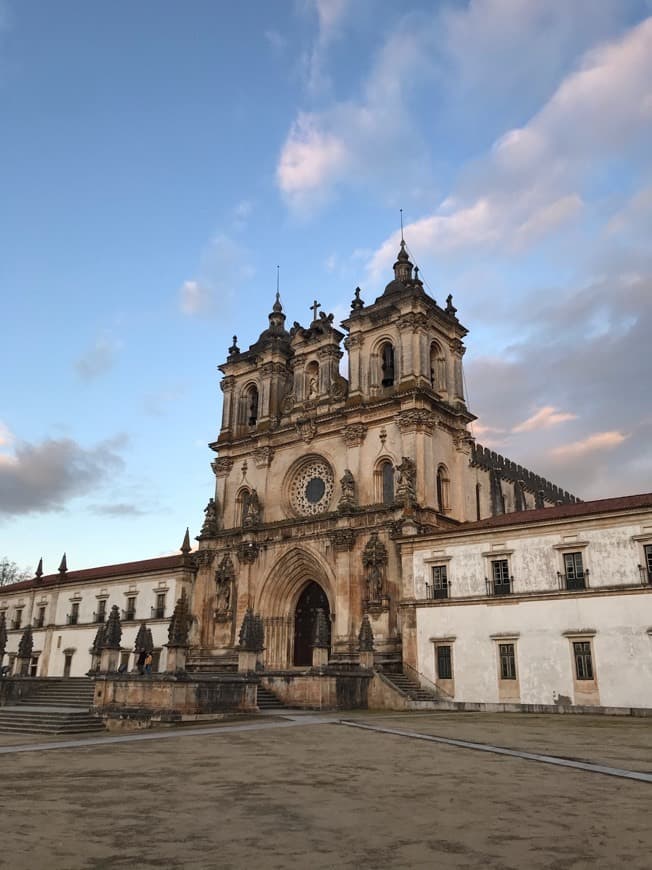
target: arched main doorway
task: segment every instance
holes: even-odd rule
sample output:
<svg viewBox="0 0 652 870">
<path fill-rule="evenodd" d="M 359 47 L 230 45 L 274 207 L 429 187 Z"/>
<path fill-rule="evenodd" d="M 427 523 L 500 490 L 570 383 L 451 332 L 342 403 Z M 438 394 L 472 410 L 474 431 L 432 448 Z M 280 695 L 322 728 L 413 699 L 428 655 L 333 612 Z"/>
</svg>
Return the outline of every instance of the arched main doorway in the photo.
<svg viewBox="0 0 652 870">
<path fill-rule="evenodd" d="M 309 581 L 299 596 L 295 611 L 294 630 L 294 646 L 293 665 L 298 666 L 312 666 L 312 647 L 317 609 L 321 608 L 327 617 L 329 628 L 329 647 L 330 645 L 330 609 L 328 599 L 321 586 L 313 581 Z"/>
</svg>

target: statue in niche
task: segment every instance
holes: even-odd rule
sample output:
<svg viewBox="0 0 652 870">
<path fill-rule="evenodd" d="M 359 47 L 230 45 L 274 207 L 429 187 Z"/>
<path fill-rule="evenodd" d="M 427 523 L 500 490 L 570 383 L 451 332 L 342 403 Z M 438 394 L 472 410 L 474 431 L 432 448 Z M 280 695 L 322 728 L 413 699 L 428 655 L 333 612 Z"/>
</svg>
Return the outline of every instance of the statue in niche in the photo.
<svg viewBox="0 0 652 870">
<path fill-rule="evenodd" d="M 214 536 L 217 532 L 217 507 L 214 499 L 210 498 L 208 503 L 204 511 L 205 517 L 200 536 Z"/>
<path fill-rule="evenodd" d="M 256 489 L 252 489 L 245 501 L 243 516 L 243 527 L 248 528 L 257 525 L 261 522 L 262 510 L 259 498 Z"/>
<path fill-rule="evenodd" d="M 362 554 L 362 561 L 366 571 L 367 596 L 369 602 L 380 602 L 384 596 L 384 588 L 385 572 L 388 559 L 387 549 L 379 538 L 378 533 L 374 533 L 369 540 Z"/>
<path fill-rule="evenodd" d="M 338 505 L 340 511 L 353 509 L 356 505 L 356 489 L 355 480 L 352 473 L 349 469 L 345 469 L 344 474 L 340 481 L 341 491 L 341 496 Z"/>
<path fill-rule="evenodd" d="M 397 468 L 398 475 L 397 488 L 397 500 L 406 507 L 411 507 L 417 504 L 416 491 L 416 464 L 414 460 L 408 457 L 403 457 L 401 463 Z"/>
<path fill-rule="evenodd" d="M 215 573 L 216 591 L 216 610 L 217 614 L 225 614 L 230 612 L 231 606 L 232 587 L 235 579 L 235 569 L 231 555 L 227 552 L 223 557 Z"/>
<path fill-rule="evenodd" d="M 318 380 L 316 376 L 312 375 L 309 380 L 308 400 L 313 400 L 317 399 L 319 394 L 318 384 Z"/>
</svg>

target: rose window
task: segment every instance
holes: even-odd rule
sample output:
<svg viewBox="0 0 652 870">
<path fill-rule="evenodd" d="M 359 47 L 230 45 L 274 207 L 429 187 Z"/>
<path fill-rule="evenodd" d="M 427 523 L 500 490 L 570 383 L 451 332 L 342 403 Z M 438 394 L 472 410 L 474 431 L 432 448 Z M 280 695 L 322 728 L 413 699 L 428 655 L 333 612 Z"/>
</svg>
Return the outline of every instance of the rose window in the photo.
<svg viewBox="0 0 652 870">
<path fill-rule="evenodd" d="M 334 479 L 332 469 L 324 460 L 315 459 L 301 468 L 295 475 L 290 486 L 290 498 L 292 506 L 297 513 L 306 516 L 322 513 L 328 509 L 333 492 Z"/>
</svg>

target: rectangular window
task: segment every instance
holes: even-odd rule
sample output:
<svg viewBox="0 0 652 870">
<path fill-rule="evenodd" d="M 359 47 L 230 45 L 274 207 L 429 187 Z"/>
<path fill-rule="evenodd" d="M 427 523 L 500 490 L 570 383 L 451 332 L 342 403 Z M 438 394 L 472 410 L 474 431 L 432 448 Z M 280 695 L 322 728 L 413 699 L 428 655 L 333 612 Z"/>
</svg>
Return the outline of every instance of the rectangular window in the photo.
<svg viewBox="0 0 652 870">
<path fill-rule="evenodd" d="M 70 624 L 75 625 L 78 623 L 79 617 L 79 602 L 72 602 L 71 608 L 71 612 L 69 622 Z"/>
<path fill-rule="evenodd" d="M 516 680 L 515 652 L 515 648 L 513 643 L 506 643 L 504 644 L 499 644 L 500 668 L 501 680 Z"/>
<path fill-rule="evenodd" d="M 507 559 L 500 559 L 498 560 L 493 560 L 492 564 L 493 594 L 498 595 L 511 594 L 511 585 L 509 573 L 509 564 Z"/>
<path fill-rule="evenodd" d="M 650 545 L 645 545 L 644 549 L 645 553 L 645 566 L 647 573 L 647 582 L 652 584 L 652 544 Z"/>
<path fill-rule="evenodd" d="M 107 602 L 105 598 L 98 600 L 97 611 L 95 615 L 95 622 L 100 623 L 104 623 L 106 616 L 106 606 Z"/>
<path fill-rule="evenodd" d="M 44 606 L 40 606 L 38 611 L 38 615 L 35 621 L 35 627 L 41 628 L 45 625 L 46 607 Z"/>
<path fill-rule="evenodd" d="M 127 605 L 125 617 L 126 620 L 135 620 L 136 604 L 136 596 L 131 596 L 127 598 Z"/>
<path fill-rule="evenodd" d="M 593 674 L 591 645 L 589 641 L 573 642 L 576 673 L 577 680 L 594 680 Z"/>
<path fill-rule="evenodd" d="M 153 616 L 156 618 L 161 619 L 165 617 L 166 596 L 165 593 L 158 593 L 156 596 L 156 605 Z"/>
<path fill-rule="evenodd" d="M 448 590 L 447 567 L 446 565 L 440 565 L 436 566 L 432 566 L 432 583 L 430 590 L 432 599 L 441 599 L 448 598 Z"/>
<path fill-rule="evenodd" d="M 564 553 L 564 560 L 566 587 L 568 589 L 581 589 L 585 588 L 585 574 L 581 552 L 572 552 L 570 553 Z"/>
<path fill-rule="evenodd" d="M 13 627 L 15 629 L 20 629 L 22 624 L 22 616 L 23 612 L 22 608 L 15 611 L 15 615 Z"/>
<path fill-rule="evenodd" d="M 437 675 L 440 680 L 452 680 L 452 670 L 451 647 L 448 645 L 439 645 L 436 647 L 437 669 Z"/>
</svg>

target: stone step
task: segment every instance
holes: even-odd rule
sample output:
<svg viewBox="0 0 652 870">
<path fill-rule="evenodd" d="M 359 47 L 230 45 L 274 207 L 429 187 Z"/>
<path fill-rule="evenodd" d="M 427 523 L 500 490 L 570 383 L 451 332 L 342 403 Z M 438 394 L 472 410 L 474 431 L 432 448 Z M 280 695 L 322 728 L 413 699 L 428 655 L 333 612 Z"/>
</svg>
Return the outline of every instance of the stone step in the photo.
<svg viewBox="0 0 652 870">
<path fill-rule="evenodd" d="M 277 710 L 288 709 L 274 693 L 264 687 L 259 685 L 257 691 L 257 704 L 260 710 Z"/>
<path fill-rule="evenodd" d="M 91 716 L 88 712 L 67 712 L 17 711 L 4 708 L 0 711 L 0 732 L 20 732 L 52 734 L 73 733 L 81 733 L 104 730 L 103 720 Z"/>
<path fill-rule="evenodd" d="M 411 677 L 403 673 L 397 673 L 385 672 L 384 676 L 403 694 L 412 700 L 421 701 L 434 701 L 441 699 L 434 690 L 425 689 Z"/>
</svg>

